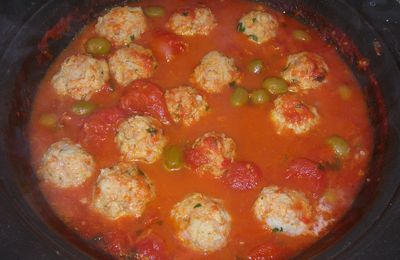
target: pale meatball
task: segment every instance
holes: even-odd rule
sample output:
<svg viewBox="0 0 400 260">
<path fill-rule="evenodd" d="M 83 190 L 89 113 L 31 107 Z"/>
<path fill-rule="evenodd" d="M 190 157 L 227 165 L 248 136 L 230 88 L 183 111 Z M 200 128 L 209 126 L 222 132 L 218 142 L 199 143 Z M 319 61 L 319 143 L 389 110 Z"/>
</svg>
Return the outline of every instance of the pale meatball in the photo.
<svg viewBox="0 0 400 260">
<path fill-rule="evenodd" d="M 121 152 L 123 160 L 130 161 L 142 161 L 146 163 L 153 163 L 161 156 L 163 149 L 167 141 L 162 128 L 160 122 L 151 117 L 145 116 L 133 116 L 120 124 L 118 128 L 115 140 Z"/>
<path fill-rule="evenodd" d="M 63 62 L 59 71 L 52 78 L 51 82 L 54 89 L 58 95 L 69 96 L 77 100 L 89 100 L 93 94 L 98 91 L 104 86 L 105 86 L 109 79 L 109 69 L 106 61 L 102 59 L 98 59 L 85 55 L 72 55 Z"/>
<path fill-rule="evenodd" d="M 322 57 L 314 53 L 306 52 L 299 53 L 288 56 L 286 66 L 281 74 L 283 78 L 291 84 L 290 89 L 292 91 L 304 90 L 317 88 L 321 86 L 326 81 L 326 77 L 329 70 L 328 66 L 324 61 Z"/>
<path fill-rule="evenodd" d="M 200 64 L 196 67 L 192 76 L 192 81 L 196 84 L 202 89 L 208 93 L 218 93 L 222 91 L 229 83 L 234 82 L 240 82 L 240 73 L 238 69 L 234 63 L 234 59 L 225 56 L 221 53 L 217 51 L 212 51 L 205 55 L 202 60 Z"/>
<path fill-rule="evenodd" d="M 236 145 L 233 139 L 226 136 L 225 134 L 213 132 L 209 132 L 200 137 L 201 138 L 196 139 L 192 146 L 191 150 L 187 154 L 187 160 L 190 165 L 194 168 L 197 173 L 202 174 L 210 174 L 217 178 L 221 177 L 226 170 L 226 166 L 233 161 L 235 155 L 236 149 Z M 202 159 L 198 160 L 199 156 Z"/>
<path fill-rule="evenodd" d="M 271 113 L 271 118 L 277 129 L 277 133 L 281 134 L 283 130 L 289 130 L 298 135 L 305 134 L 319 122 L 319 116 L 315 107 L 307 105 L 302 101 L 294 94 L 285 94 L 275 99 L 274 103 L 274 107 Z"/>
<path fill-rule="evenodd" d="M 229 214 L 225 209 L 221 201 L 217 199 L 206 196 L 199 193 L 194 193 L 175 205 L 171 212 L 171 217 L 176 225 L 178 238 L 182 241 L 185 246 L 195 250 L 208 252 L 217 250 L 225 246 L 231 229 L 231 218 Z"/>
<path fill-rule="evenodd" d="M 109 218 L 114 220 L 124 216 L 131 216 L 137 218 L 142 215 L 148 203 L 154 199 L 155 195 L 154 189 L 152 184 L 145 174 L 133 164 L 120 163 L 119 165 L 116 165 L 111 168 L 102 169 L 96 183 L 93 201 L 93 207 L 99 212 Z"/>
<path fill-rule="evenodd" d="M 197 90 L 191 87 L 186 86 L 182 86 L 176 88 L 170 89 L 165 92 L 165 98 L 168 110 L 173 120 L 177 123 L 182 122 L 185 126 L 189 126 L 194 123 L 199 121 L 201 117 L 205 114 L 208 109 L 208 104 L 204 98 L 199 94 Z"/>
<path fill-rule="evenodd" d="M 139 45 L 135 44 L 130 44 L 129 47 L 125 47 L 120 49 L 113 53 L 109 59 L 109 65 L 111 73 L 114 78 L 117 82 L 123 86 L 125 86 L 137 79 L 147 78 L 151 77 L 157 65 L 157 63 L 150 49 L 146 49 Z"/>
<path fill-rule="evenodd" d="M 269 229 L 273 232 L 281 232 L 290 236 L 294 236 L 312 234 L 309 230 L 309 225 L 308 221 L 310 221 L 312 217 L 312 208 L 309 203 L 309 202 L 303 193 L 292 190 L 279 188 L 276 186 L 264 187 L 253 206 L 253 212 L 255 216 L 262 224 L 265 229 Z"/>
<path fill-rule="evenodd" d="M 45 182 L 50 183 L 58 187 L 63 188 L 76 187 L 84 183 L 87 179 L 91 177 L 94 171 L 95 163 L 91 155 L 84 151 L 78 144 L 74 144 L 71 140 L 64 138 L 50 146 L 43 157 L 38 172 L 38 177 Z"/>
<path fill-rule="evenodd" d="M 147 26 L 145 16 L 141 8 L 139 7 L 130 7 L 126 6 L 124 7 L 116 7 L 110 10 L 105 16 L 99 17 L 97 22 L 95 28 L 96 33 L 110 40 L 114 45 L 119 46 L 126 45 L 130 43 L 134 40 L 139 38 L 145 31 Z"/>
<path fill-rule="evenodd" d="M 208 35 L 213 28 L 217 25 L 216 20 L 214 16 L 209 8 L 196 8 L 194 9 L 186 10 L 179 12 L 174 13 L 170 18 L 166 26 L 176 34 L 188 36 L 197 35 Z"/>
<path fill-rule="evenodd" d="M 264 11 L 251 11 L 243 16 L 239 21 L 237 26 L 237 30 L 242 33 L 246 35 L 248 39 L 258 44 L 265 42 L 275 37 L 277 32 L 278 24 L 277 20 L 273 16 L 268 13 Z"/>
</svg>

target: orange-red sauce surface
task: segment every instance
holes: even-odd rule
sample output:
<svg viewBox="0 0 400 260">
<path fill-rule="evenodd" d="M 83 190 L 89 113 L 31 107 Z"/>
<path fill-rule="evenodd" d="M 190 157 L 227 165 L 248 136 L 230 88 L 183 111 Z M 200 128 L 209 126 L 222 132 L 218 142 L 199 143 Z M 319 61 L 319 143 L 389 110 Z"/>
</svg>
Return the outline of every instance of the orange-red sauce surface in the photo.
<svg viewBox="0 0 400 260">
<path fill-rule="evenodd" d="M 308 51 L 321 55 L 329 67 L 327 81 L 320 88 L 311 90 L 302 96 L 303 101 L 316 107 L 320 116 L 320 123 L 308 133 L 300 136 L 288 133 L 278 135 L 269 115 L 273 105 L 272 101 L 260 106 L 252 105 L 236 108 L 229 103 L 232 90 L 227 86 L 221 94 L 203 94 L 208 102 L 211 111 L 199 121 L 188 128 L 178 123 L 163 127 L 169 143 L 189 147 L 195 139 L 210 131 L 222 132 L 235 140 L 237 147 L 237 159 L 255 162 L 263 172 L 260 183 L 251 191 L 234 191 L 221 182 L 208 176 L 199 176 L 188 168 L 173 172 L 165 170 L 161 159 L 153 164 L 136 163 L 153 181 L 156 191 L 156 198 L 147 207 L 143 216 L 137 220 L 128 216 L 112 222 L 90 208 L 93 189 L 99 170 L 117 164 L 121 155 L 112 137 L 100 147 L 91 144 L 83 146 L 94 158 L 96 163 L 96 174 L 78 188 L 59 189 L 47 183 L 42 183 L 40 188 L 58 216 L 73 230 L 113 255 L 121 255 L 133 248 L 137 240 L 150 232 L 164 240 L 166 255 L 176 259 L 208 258 L 213 259 L 233 259 L 237 257 L 246 257 L 253 248 L 264 243 L 270 243 L 283 249 L 285 257 L 296 255 L 320 238 L 308 236 L 291 237 L 277 232 L 266 231 L 252 214 L 252 206 L 262 188 L 269 185 L 289 186 L 283 174 L 293 159 L 306 158 L 317 162 L 329 155 L 326 140 L 329 136 L 338 135 L 347 140 L 351 148 L 349 157 L 342 161 L 341 170 L 326 170 L 328 189 L 339 190 L 345 201 L 336 207 L 331 217 L 337 220 L 346 212 L 364 179 L 364 175 L 372 145 L 372 136 L 365 103 L 357 82 L 349 69 L 338 55 L 334 48 L 321 40 L 317 32 L 293 19 L 266 8 L 280 21 L 276 38 L 260 45 L 252 43 L 236 30 L 237 22 L 243 14 L 256 8 L 257 4 L 247 1 L 211 1 L 203 0 L 203 4 L 210 8 L 215 15 L 218 25 L 208 36 L 182 37 L 189 47 L 170 62 L 157 58 L 158 66 L 151 80 L 164 90 L 182 85 L 191 85 L 189 79 L 194 69 L 206 53 L 217 50 L 234 59 L 243 76 L 241 86 L 249 89 L 260 88 L 263 79 L 269 76 L 279 76 L 284 67 L 288 55 L 303 51 Z M 68 137 L 75 142 L 79 142 L 85 116 L 78 116 L 71 113 L 73 98 L 58 96 L 51 86 L 51 78 L 59 69 L 62 62 L 71 55 L 85 52 L 84 45 L 87 40 L 95 35 L 94 22 L 87 25 L 54 62 L 41 83 L 33 108 L 29 132 L 33 167 L 37 169 L 44 153 L 50 145 L 64 137 Z M 176 237 L 169 214 L 174 204 L 192 192 L 199 192 L 221 199 L 232 218 L 232 227 L 226 247 L 206 255 L 185 248 Z M 164 1 L 143 1 L 140 6 L 160 5 L 165 8 L 165 16 L 158 18 L 147 18 L 148 29 L 135 43 L 150 48 L 156 30 L 165 29 L 165 24 L 172 13 L 179 8 L 195 6 L 197 1 L 168 0 Z M 116 106 L 123 89 L 112 81 L 113 91 L 106 87 L 91 98 L 98 108 Z M 63 126 L 56 129 L 49 129 L 39 124 L 39 118 L 44 113 L 56 113 Z M 265 67 L 260 74 L 253 74 L 247 71 L 247 64 L 254 58 L 262 59 Z M 300 41 L 292 38 L 292 32 L 299 29 L 306 31 L 312 36 L 311 41 Z M 351 95 L 347 100 L 341 97 L 337 87 L 345 84 L 351 89 Z"/>
</svg>

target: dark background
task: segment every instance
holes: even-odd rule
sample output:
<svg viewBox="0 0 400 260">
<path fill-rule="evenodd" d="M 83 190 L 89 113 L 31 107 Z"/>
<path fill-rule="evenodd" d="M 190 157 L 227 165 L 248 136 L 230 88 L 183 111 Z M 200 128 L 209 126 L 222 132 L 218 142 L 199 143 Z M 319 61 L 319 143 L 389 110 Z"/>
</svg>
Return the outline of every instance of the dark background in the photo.
<svg viewBox="0 0 400 260">
<path fill-rule="evenodd" d="M 45 243 L 41 243 L 41 238 L 31 231 L 31 229 L 23 220 L 18 218 L 18 211 L 8 203 L 3 195 L 3 184 L 0 179 L 0 259 L 45 259 L 66 258 L 62 253 Z M 385 41 L 396 60 L 400 68 L 400 0 L 346 0 L 349 4 L 359 11 L 360 15 L 370 23 Z M 395 197 L 390 204 L 388 209 L 382 215 L 374 238 L 363 245 L 361 250 L 349 257 L 352 259 L 400 259 L 400 190 L 398 189 Z M 0 57 L 18 30 L 41 6 L 47 0 L 0 0 Z"/>
</svg>

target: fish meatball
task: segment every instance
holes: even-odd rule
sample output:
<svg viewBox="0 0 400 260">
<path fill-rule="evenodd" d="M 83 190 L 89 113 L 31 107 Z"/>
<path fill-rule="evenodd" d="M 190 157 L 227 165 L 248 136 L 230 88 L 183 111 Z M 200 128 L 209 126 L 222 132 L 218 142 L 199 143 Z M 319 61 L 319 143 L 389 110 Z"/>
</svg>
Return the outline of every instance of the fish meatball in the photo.
<svg viewBox="0 0 400 260">
<path fill-rule="evenodd" d="M 197 90 L 191 87 L 183 86 L 167 90 L 165 94 L 165 98 L 168 110 L 173 120 L 177 123 L 182 122 L 185 126 L 189 126 L 194 123 L 199 121 L 201 117 L 205 114 L 208 109 L 208 105 L 205 99 L 199 94 Z"/>
<path fill-rule="evenodd" d="M 96 183 L 93 202 L 93 207 L 99 212 L 109 218 L 114 220 L 124 216 L 131 216 L 137 218 L 142 215 L 148 203 L 154 199 L 155 193 L 153 185 L 144 173 L 133 164 L 121 163 L 110 168 L 102 169 Z"/>
<path fill-rule="evenodd" d="M 253 206 L 253 212 L 257 220 L 261 222 L 265 229 L 268 229 L 274 232 L 282 232 L 290 236 L 294 236 L 310 234 L 308 221 L 311 220 L 312 214 L 312 208 L 309 203 L 309 202 L 303 193 L 292 190 L 278 188 L 277 186 L 263 187 L 263 189 L 256 200 Z"/>
<path fill-rule="evenodd" d="M 122 159 L 126 161 L 142 161 L 146 163 L 153 163 L 160 157 L 167 140 L 161 127 L 161 123 L 152 117 L 144 116 L 132 116 L 118 126 L 116 138 L 115 139 L 122 155 Z"/>
<path fill-rule="evenodd" d="M 217 51 L 212 51 L 205 55 L 202 60 L 200 64 L 196 67 L 192 76 L 192 81 L 202 89 L 208 93 L 219 93 L 223 90 L 225 86 L 232 82 L 239 82 L 240 78 L 240 73 L 234 63 L 233 58 L 226 57 L 221 53 Z"/>
<path fill-rule="evenodd" d="M 248 39 L 258 44 L 263 43 L 275 37 L 277 32 L 278 24 L 277 20 L 270 14 L 264 11 L 251 11 L 243 16 L 239 21 L 237 26 L 237 30 L 242 33 L 246 35 Z"/>
<path fill-rule="evenodd" d="M 185 246 L 198 251 L 208 252 L 217 250 L 225 246 L 231 229 L 231 218 L 229 214 L 225 209 L 221 201 L 217 199 L 206 196 L 199 193 L 194 193 L 175 205 L 171 212 L 171 217 L 176 225 L 178 238 L 180 239 Z"/>
<path fill-rule="evenodd" d="M 213 14 L 209 8 L 194 8 L 196 9 L 185 10 L 178 12 L 174 13 L 170 18 L 167 24 L 168 28 L 178 35 L 190 36 L 197 35 L 208 35 L 213 28 L 217 25 L 216 20 Z"/>
<path fill-rule="evenodd" d="M 106 14 L 103 16 L 98 18 L 95 28 L 96 33 L 106 38 L 111 41 L 114 45 L 119 46 L 127 45 L 133 41 L 134 39 L 138 39 L 145 31 L 147 26 L 145 16 L 141 7 L 130 7 L 126 6 L 124 7 L 116 7 L 112 9 Z"/>
<path fill-rule="evenodd" d="M 197 173 L 202 174 L 210 174 L 217 178 L 221 177 L 224 173 L 228 164 L 232 163 L 234 158 L 236 149 L 236 145 L 233 139 L 228 137 L 224 134 L 213 132 L 209 132 L 200 137 L 201 138 L 196 139 L 191 148 L 186 154 L 186 159 L 189 164 L 194 168 Z"/>
<path fill-rule="evenodd" d="M 307 132 L 316 125 L 319 121 L 319 116 L 315 107 L 307 105 L 302 101 L 295 95 L 291 94 L 285 94 L 275 99 L 274 103 L 274 107 L 271 113 L 271 118 L 274 124 L 276 125 L 278 134 L 281 134 L 284 129 L 289 130 L 298 135 L 303 134 Z"/>
<path fill-rule="evenodd" d="M 65 138 L 53 144 L 48 148 L 42 159 L 38 172 L 38 177 L 45 182 L 50 183 L 58 187 L 63 188 L 76 187 L 84 183 L 87 179 L 91 177 L 94 171 L 95 163 L 91 155 L 82 149 L 80 145 L 74 143 L 69 139 Z"/>
<path fill-rule="evenodd" d="M 59 71 L 52 77 L 51 83 L 56 93 L 62 96 L 69 96 L 76 100 L 87 100 L 91 98 L 91 96 L 105 86 L 109 79 L 109 69 L 106 61 L 102 59 L 98 59 L 85 55 L 72 55 L 63 62 Z"/>
<path fill-rule="evenodd" d="M 281 74 L 283 78 L 291 84 L 290 90 L 294 91 L 312 89 L 318 88 L 326 81 L 326 77 L 329 70 L 327 65 L 324 61 L 322 57 L 314 53 L 306 52 L 299 53 L 288 56 L 286 66 Z"/>
<path fill-rule="evenodd" d="M 130 44 L 129 47 L 125 47 L 117 50 L 109 59 L 109 65 L 111 73 L 114 78 L 117 82 L 123 86 L 125 86 L 137 79 L 147 78 L 151 77 L 157 65 L 157 63 L 150 49 L 146 49 L 139 45 L 135 44 Z"/>
</svg>

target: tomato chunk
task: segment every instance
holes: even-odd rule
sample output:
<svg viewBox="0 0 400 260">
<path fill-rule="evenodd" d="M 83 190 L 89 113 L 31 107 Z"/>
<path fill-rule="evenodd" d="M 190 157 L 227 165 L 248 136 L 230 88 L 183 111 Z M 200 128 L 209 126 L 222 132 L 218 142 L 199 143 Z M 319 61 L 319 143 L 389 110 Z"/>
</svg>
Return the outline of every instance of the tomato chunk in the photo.
<svg viewBox="0 0 400 260">
<path fill-rule="evenodd" d="M 288 185 L 294 188 L 301 190 L 306 193 L 312 193 L 313 196 L 317 196 L 321 194 L 325 189 L 327 185 L 327 182 L 325 174 L 320 168 L 321 168 L 318 163 L 304 158 L 300 158 L 293 161 L 286 171 L 285 179 L 288 180 Z"/>
<path fill-rule="evenodd" d="M 113 107 L 109 108 L 106 108 L 99 110 L 88 117 L 83 125 L 83 129 L 82 133 L 81 140 L 83 144 L 90 144 L 99 147 L 107 140 L 110 140 L 110 138 L 114 138 L 118 125 L 122 120 L 126 118 L 125 112 L 118 107 Z"/>
<path fill-rule="evenodd" d="M 144 80 L 137 80 L 133 82 L 127 87 L 122 95 L 120 100 L 120 104 L 123 110 L 128 113 L 134 115 L 141 114 L 148 115 L 154 117 L 164 124 L 169 124 L 171 120 L 164 98 L 163 93 L 157 85 L 151 82 Z"/>
<path fill-rule="evenodd" d="M 154 234 L 150 234 L 145 237 L 139 240 L 136 244 L 134 248 L 135 250 L 135 258 L 133 259 L 144 259 L 155 260 L 168 259 L 166 252 L 165 245 L 164 241 L 161 238 Z"/>
<path fill-rule="evenodd" d="M 269 259 L 270 260 L 287 259 L 285 258 L 287 257 L 283 248 L 272 243 L 263 243 L 259 245 L 258 245 L 252 249 L 251 250 L 247 258 L 245 259 L 258 260 L 265 259 L 265 260 Z"/>
<path fill-rule="evenodd" d="M 157 59 L 162 60 L 169 62 L 175 58 L 178 55 L 183 52 L 187 49 L 187 43 L 183 41 L 183 39 L 177 35 L 170 32 L 164 31 L 156 31 L 154 39 L 151 43 L 151 47 Z"/>
<path fill-rule="evenodd" d="M 223 182 L 235 190 L 244 191 L 254 189 L 257 185 L 262 177 L 262 173 L 259 167 L 255 164 L 251 162 L 247 162 L 241 161 L 243 162 L 235 162 L 230 165 L 227 170 L 223 178 Z"/>
</svg>

